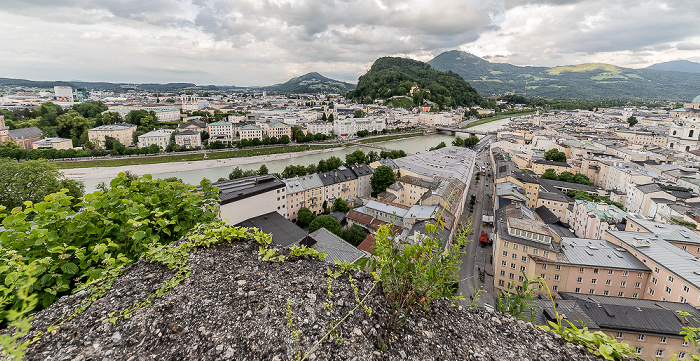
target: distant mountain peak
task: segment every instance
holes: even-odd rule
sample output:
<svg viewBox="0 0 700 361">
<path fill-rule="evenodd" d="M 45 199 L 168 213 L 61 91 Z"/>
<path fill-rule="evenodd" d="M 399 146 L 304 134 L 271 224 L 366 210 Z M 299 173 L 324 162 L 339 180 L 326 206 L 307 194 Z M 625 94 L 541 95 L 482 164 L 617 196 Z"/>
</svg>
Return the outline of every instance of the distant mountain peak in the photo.
<svg viewBox="0 0 700 361">
<path fill-rule="evenodd" d="M 355 88 L 354 84 L 343 82 L 326 77 L 317 72 L 312 72 L 293 78 L 282 84 L 278 84 L 264 88 L 269 91 L 275 91 L 283 93 L 319 93 L 323 92 L 328 93 L 332 93 L 345 94 Z"/>
<path fill-rule="evenodd" d="M 646 68 L 647 69 L 657 70 L 672 71 L 686 72 L 695 73 L 700 73 L 700 63 L 690 61 L 686 60 L 676 60 L 672 61 L 664 62 L 662 63 L 654 64 Z"/>
</svg>

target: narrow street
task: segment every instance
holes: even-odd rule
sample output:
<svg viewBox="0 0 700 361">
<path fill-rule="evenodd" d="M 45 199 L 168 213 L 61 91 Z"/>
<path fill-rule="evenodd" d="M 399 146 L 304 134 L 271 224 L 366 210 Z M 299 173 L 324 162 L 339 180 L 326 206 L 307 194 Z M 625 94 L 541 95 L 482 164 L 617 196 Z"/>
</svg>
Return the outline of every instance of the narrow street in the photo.
<svg viewBox="0 0 700 361">
<path fill-rule="evenodd" d="M 486 215 L 493 216 L 492 196 L 494 191 L 493 174 L 488 156 L 489 150 L 490 137 L 486 137 L 475 146 L 477 153 L 475 165 L 479 171 L 483 165 L 486 175 L 491 174 L 491 177 L 481 175 L 479 180 L 472 179 L 467 198 L 468 202 L 472 194 L 476 195 L 476 202 L 471 213 L 468 203 L 463 213 L 460 222 L 468 222 L 468 217 L 472 216 L 471 226 L 474 230 L 469 237 L 470 242 L 464 248 L 465 253 L 462 257 L 462 262 L 459 274 L 459 290 L 466 298 L 465 304 L 470 304 L 470 297 L 477 289 L 486 291 L 478 296 L 478 305 L 488 304 L 493 305 L 493 267 L 491 263 L 492 249 L 491 245 L 483 247 L 479 244 L 479 236 L 482 231 L 492 237 L 493 229 L 492 225 L 482 226 L 482 216 Z M 480 270 L 485 270 L 484 282 L 479 279 Z"/>
</svg>

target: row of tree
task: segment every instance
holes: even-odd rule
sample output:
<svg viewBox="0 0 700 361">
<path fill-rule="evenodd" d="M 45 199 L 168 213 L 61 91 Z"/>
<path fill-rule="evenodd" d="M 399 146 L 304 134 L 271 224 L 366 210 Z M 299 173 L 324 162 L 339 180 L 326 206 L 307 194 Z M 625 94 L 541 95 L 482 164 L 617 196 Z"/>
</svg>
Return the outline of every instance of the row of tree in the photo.
<svg viewBox="0 0 700 361">
<path fill-rule="evenodd" d="M 583 174 L 579 173 L 574 174 L 570 172 L 562 172 L 561 174 L 557 175 L 554 169 L 547 169 L 541 176 L 542 179 L 548 179 L 561 181 L 565 182 L 574 183 L 585 185 L 593 186 L 593 184 L 587 176 Z"/>
</svg>

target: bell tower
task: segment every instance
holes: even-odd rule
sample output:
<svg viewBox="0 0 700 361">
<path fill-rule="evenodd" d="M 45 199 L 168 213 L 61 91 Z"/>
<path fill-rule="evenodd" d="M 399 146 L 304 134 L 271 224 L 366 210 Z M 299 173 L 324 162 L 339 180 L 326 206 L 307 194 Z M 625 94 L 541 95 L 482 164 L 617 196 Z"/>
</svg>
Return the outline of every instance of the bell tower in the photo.
<svg viewBox="0 0 700 361">
<path fill-rule="evenodd" d="M 0 115 L 0 143 L 10 139 L 9 134 L 9 129 L 10 128 L 5 125 L 4 115 Z"/>
</svg>

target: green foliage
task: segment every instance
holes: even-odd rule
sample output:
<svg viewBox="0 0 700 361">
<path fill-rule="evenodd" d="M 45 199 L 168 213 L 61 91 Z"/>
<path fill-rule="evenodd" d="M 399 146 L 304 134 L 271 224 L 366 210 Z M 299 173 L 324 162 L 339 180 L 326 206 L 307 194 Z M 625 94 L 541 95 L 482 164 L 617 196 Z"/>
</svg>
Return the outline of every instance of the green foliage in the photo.
<svg viewBox="0 0 700 361">
<path fill-rule="evenodd" d="M 74 105 L 73 109 L 77 111 L 82 117 L 87 118 L 95 118 L 103 112 L 109 109 L 105 104 L 100 101 L 84 101 L 84 102 Z"/>
<path fill-rule="evenodd" d="M 496 298 L 496 306 L 499 312 L 509 314 L 518 319 L 533 322 L 537 308 L 534 304 L 533 299 L 535 290 L 539 285 L 538 281 L 529 279 L 522 271 L 524 279 L 521 285 L 512 284 L 507 291 L 499 291 Z"/>
<path fill-rule="evenodd" d="M 681 336 L 684 336 L 684 340 L 695 349 L 695 354 L 691 353 L 684 359 L 688 359 L 692 361 L 700 361 L 700 327 L 697 325 L 700 324 L 700 320 L 693 318 L 694 323 L 689 319 L 691 315 L 689 313 L 681 311 L 676 311 L 683 321 L 683 324 L 688 325 L 683 327 L 683 331 L 679 332 Z M 672 361 L 679 361 L 678 355 L 672 355 L 670 359 Z"/>
<path fill-rule="evenodd" d="M 413 85 L 417 85 L 421 89 L 412 95 L 413 104 L 422 105 L 425 99 L 437 104 L 439 108 L 458 106 L 469 106 L 477 104 L 481 101 L 481 97 L 464 79 L 452 72 L 439 72 L 426 63 L 409 59 L 390 57 L 384 57 L 376 60 L 369 71 L 359 78 L 357 88 L 349 93 L 348 97 L 352 98 L 359 102 L 368 102 L 378 99 L 388 99 L 394 96 L 412 96 L 409 92 Z"/>
<path fill-rule="evenodd" d="M 599 203 L 602 202 L 615 206 L 621 210 L 624 210 L 624 205 L 618 202 L 614 202 L 607 197 L 599 196 L 595 194 L 591 194 L 585 191 L 581 190 L 576 190 L 572 189 L 566 192 L 568 196 L 575 200 L 582 200 Z"/>
<path fill-rule="evenodd" d="M 297 219 L 297 225 L 302 228 L 304 228 L 308 227 L 311 222 L 315 219 L 315 215 L 309 209 L 305 207 L 301 207 L 298 212 Z"/>
<path fill-rule="evenodd" d="M 332 207 L 332 211 L 334 212 L 338 212 L 347 213 L 350 209 L 350 208 L 347 202 L 341 198 L 336 198 L 333 203 Z"/>
<path fill-rule="evenodd" d="M 370 258 L 361 259 L 358 263 L 363 269 L 376 269 L 377 277 L 381 282 L 383 290 L 392 309 L 392 315 L 388 325 L 395 330 L 413 307 L 421 306 L 425 308 L 437 297 L 452 297 L 453 291 L 453 285 L 456 281 L 461 262 L 462 249 L 471 230 L 469 225 L 462 225 L 456 234 L 455 241 L 445 249 L 438 235 L 438 225 L 428 224 L 423 236 L 419 238 L 415 244 L 397 240 L 386 225 L 380 226 L 375 237 L 374 252 Z"/>
<path fill-rule="evenodd" d="M 0 214 L 5 231 L 0 234 L 0 243 L 7 253 L 16 253 L 22 257 L 17 261 L 25 264 L 38 263 L 37 281 L 32 284 L 31 293 L 36 295 L 41 307 L 47 307 L 58 297 L 80 289 L 137 260 L 151 244 L 166 244 L 179 239 L 198 223 L 215 220 L 219 212 L 216 193 L 205 180 L 201 183 L 202 190 L 197 192 L 193 186 L 177 182 L 154 180 L 148 175 L 133 181 L 121 174 L 111 181 L 109 189 L 85 195 L 84 200 L 76 205 L 81 209 L 77 213 L 71 206 L 72 198 L 64 191 L 49 195 L 40 203 L 26 202 L 24 209 L 16 208 L 9 214 Z M 0 271 L 0 279 L 13 279 L 16 269 L 5 268 Z M 4 304 L 5 310 L 13 309 L 14 301 Z"/>
<path fill-rule="evenodd" d="M 348 166 L 356 164 L 368 163 L 366 154 L 361 150 L 357 150 L 345 156 L 345 165 Z"/>
<path fill-rule="evenodd" d="M 627 121 L 630 127 L 632 127 L 638 123 L 637 117 L 631 116 L 627 119 Z"/>
<path fill-rule="evenodd" d="M 18 341 L 30 331 L 30 320 L 28 316 L 35 308 L 37 304 L 37 295 L 31 293 L 32 287 L 37 280 L 36 276 L 38 270 L 41 266 L 38 262 L 24 263 L 20 255 L 15 252 L 9 252 L 0 245 L 0 258 L 1 262 L 0 270 L 10 269 L 14 271 L 9 273 L 0 285 L 0 303 L 3 307 L 0 313 L 0 323 L 11 330 L 10 332 L 3 332 L 0 336 L 1 355 L 3 360 L 21 360 L 24 355 L 24 351 L 32 340 Z"/>
<path fill-rule="evenodd" d="M 269 91 L 273 91 L 283 93 L 303 94 L 326 93 L 345 94 L 354 88 L 354 84 L 347 83 L 325 77 L 318 73 L 312 72 L 299 77 L 293 78 L 284 83 L 264 88 Z"/>
<path fill-rule="evenodd" d="M 542 179 L 545 179 L 558 180 L 558 176 L 555 171 L 554 169 L 547 169 L 541 176 Z"/>
<path fill-rule="evenodd" d="M 566 153 L 562 152 L 555 148 L 552 148 L 545 153 L 545 159 L 547 160 L 561 162 L 566 162 Z"/>
<path fill-rule="evenodd" d="M 336 219 L 328 215 L 322 215 L 315 218 L 309 225 L 309 232 L 313 232 L 321 228 L 324 228 L 329 231 L 342 238 L 342 229 L 340 225 Z"/>
<path fill-rule="evenodd" d="M 592 332 L 586 327 L 578 328 L 571 322 L 567 320 L 568 326 L 562 326 L 560 319 L 558 322 L 548 321 L 549 326 L 538 326 L 547 331 L 551 330 L 562 336 L 566 341 L 576 343 L 585 346 L 588 351 L 607 360 L 624 360 L 635 356 L 635 350 L 626 343 L 621 343 L 601 331 Z"/>
<path fill-rule="evenodd" d="M 73 200 L 72 204 L 75 205 L 84 192 L 83 184 L 74 180 L 65 179 L 56 164 L 43 160 L 38 160 L 18 162 L 5 158 L 0 158 L 0 204 L 11 210 L 16 207 L 20 207 L 27 201 L 34 203 L 42 202 L 46 196 L 52 193 L 58 192 L 62 189 L 66 189 Z"/>
<path fill-rule="evenodd" d="M 375 196 L 380 193 L 385 191 L 387 187 L 394 183 L 396 181 L 396 177 L 393 171 L 390 167 L 386 166 L 379 166 L 374 172 L 370 179 L 370 183 L 372 188 L 372 196 Z"/>
<path fill-rule="evenodd" d="M 440 142 L 437 146 L 433 147 L 432 146 L 429 150 L 431 151 L 439 149 L 444 148 L 447 146 L 445 142 L 443 141 L 444 142 Z"/>
<path fill-rule="evenodd" d="M 394 159 L 405 157 L 406 157 L 407 153 L 403 150 L 394 150 L 388 151 L 382 150 L 381 152 L 380 150 L 379 158 L 381 159 L 385 158 Z"/>
<path fill-rule="evenodd" d="M 269 171 L 266 165 L 264 164 L 262 164 L 259 168 L 258 172 L 257 170 L 257 175 L 265 175 L 269 173 Z"/>
<path fill-rule="evenodd" d="M 327 257 L 327 254 L 324 252 L 320 252 L 312 248 L 309 248 L 304 245 L 295 245 L 290 248 L 289 257 L 297 257 L 302 258 L 307 257 L 317 259 L 323 259 Z"/>
<path fill-rule="evenodd" d="M 470 136 L 469 138 L 465 139 L 464 144 L 465 147 L 472 148 L 479 142 L 479 138 L 476 136 Z"/>
<path fill-rule="evenodd" d="M 363 228 L 357 224 L 353 224 L 350 228 L 343 232 L 343 239 L 351 244 L 356 247 L 367 237 L 367 231 Z"/>
<path fill-rule="evenodd" d="M 464 145 L 464 139 L 458 136 L 456 136 L 452 143 L 453 146 L 463 147 Z"/>
</svg>

